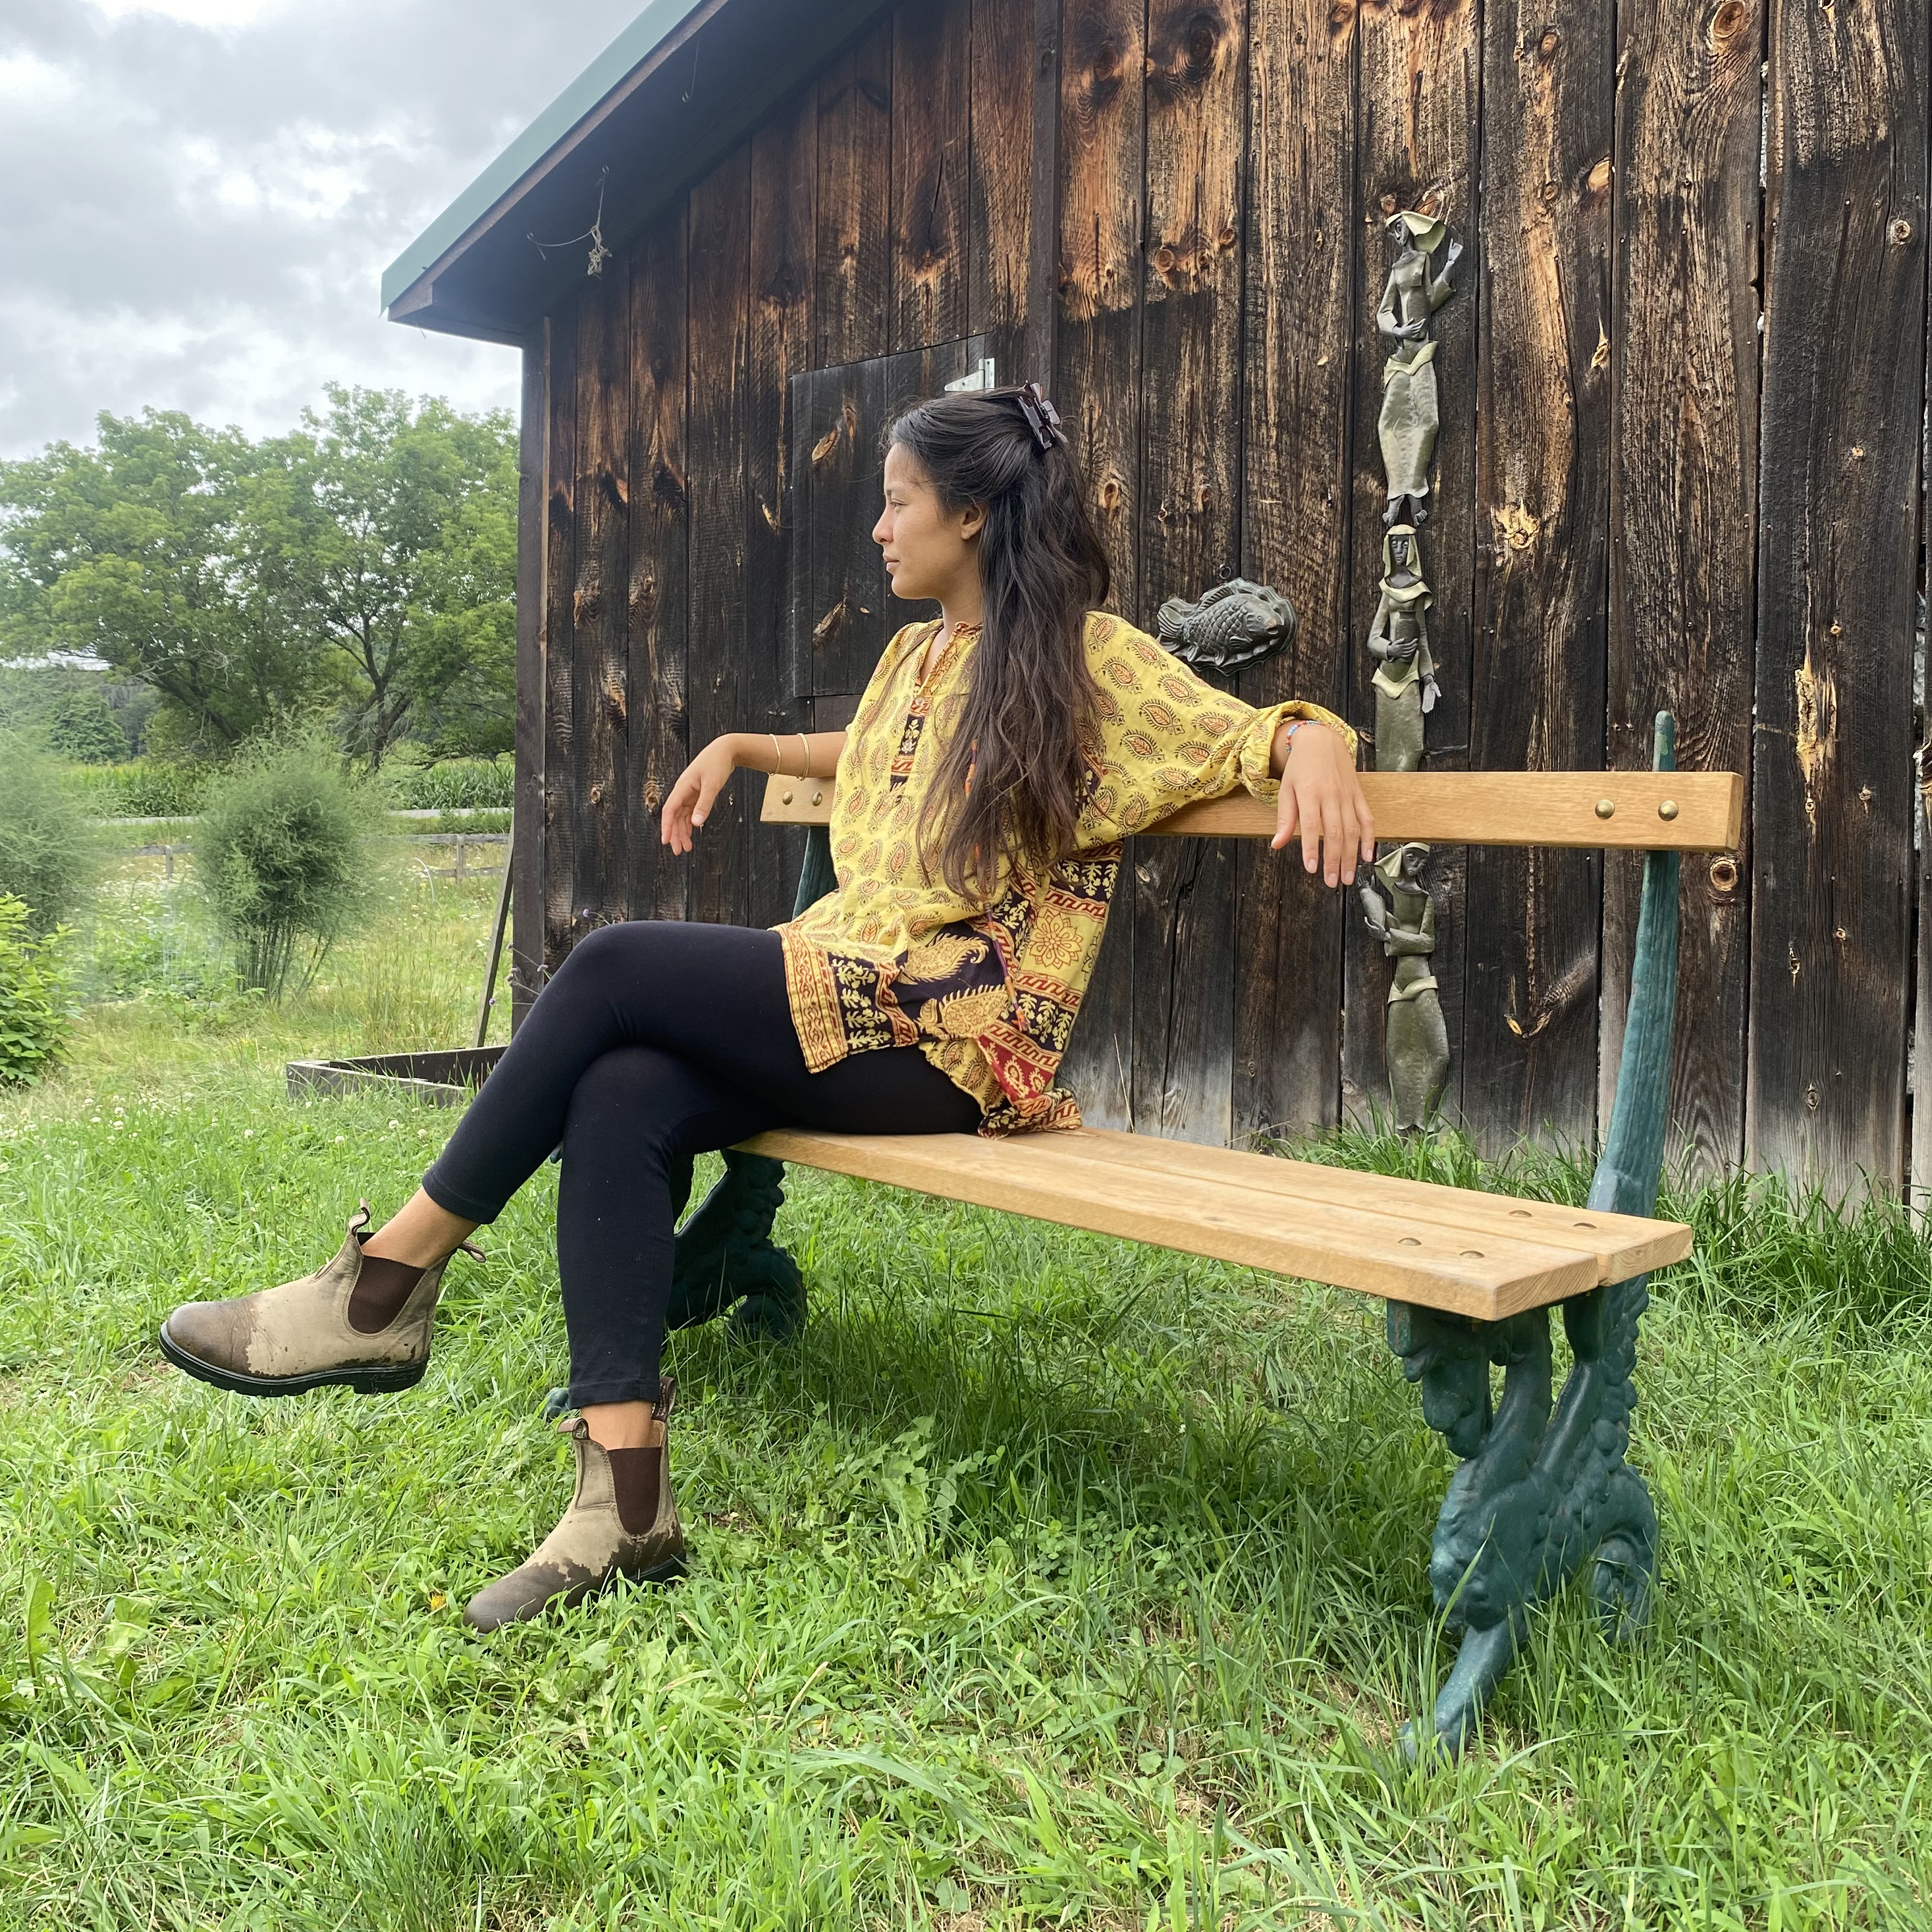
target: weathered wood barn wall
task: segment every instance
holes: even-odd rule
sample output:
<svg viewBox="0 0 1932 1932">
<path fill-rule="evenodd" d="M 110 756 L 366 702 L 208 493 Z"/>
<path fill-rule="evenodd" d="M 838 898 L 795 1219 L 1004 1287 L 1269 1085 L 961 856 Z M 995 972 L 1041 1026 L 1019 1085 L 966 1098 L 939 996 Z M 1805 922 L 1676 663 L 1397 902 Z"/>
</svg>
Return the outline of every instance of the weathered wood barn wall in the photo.
<svg viewBox="0 0 1932 1932">
<path fill-rule="evenodd" d="M 1371 720 L 1364 644 L 1379 566 L 1378 298 L 1389 210 L 1436 209 L 1472 246 L 1441 332 L 1440 506 L 1429 531 L 1443 707 L 1430 721 L 1434 763 L 1481 768 L 1643 765 L 1656 709 L 1676 711 L 1682 764 L 1750 775 L 1748 844 L 1736 859 L 1686 864 L 1675 1118 L 1700 1159 L 1887 1186 L 1932 1180 L 1932 1106 L 1909 1112 L 1909 1046 L 1932 950 L 1918 934 L 1914 633 L 1920 576 L 1928 102 L 1926 0 L 909 0 L 880 16 L 547 320 L 526 345 L 522 722 L 514 920 L 521 997 L 596 922 L 648 916 L 771 923 L 789 913 L 799 850 L 755 822 L 758 784 L 744 778 L 686 862 L 661 854 L 653 814 L 688 752 L 718 731 L 840 723 L 890 618 L 867 572 L 822 567 L 850 532 L 805 530 L 806 504 L 852 504 L 796 472 L 817 463 L 865 482 L 854 432 L 797 436 L 793 378 L 986 334 L 1002 381 L 1040 376 L 1074 430 L 1115 566 L 1114 607 L 1149 627 L 1159 602 L 1240 572 L 1288 590 L 1303 620 L 1292 653 L 1240 675 L 1244 698 L 1304 694 Z M 1076 1046 L 1076 1084 L 1095 1120 L 1216 1142 L 1270 1126 L 1316 1129 L 1379 1096 L 1384 968 L 1354 902 L 1311 889 L 1298 865 L 1228 842 L 1142 842 Z M 1572 854 L 1442 851 L 1436 874 L 1446 939 L 1436 961 L 1455 1057 L 1448 1105 L 1484 1144 L 1593 1136 L 1614 1079 L 1638 878 L 1635 863 Z"/>
</svg>

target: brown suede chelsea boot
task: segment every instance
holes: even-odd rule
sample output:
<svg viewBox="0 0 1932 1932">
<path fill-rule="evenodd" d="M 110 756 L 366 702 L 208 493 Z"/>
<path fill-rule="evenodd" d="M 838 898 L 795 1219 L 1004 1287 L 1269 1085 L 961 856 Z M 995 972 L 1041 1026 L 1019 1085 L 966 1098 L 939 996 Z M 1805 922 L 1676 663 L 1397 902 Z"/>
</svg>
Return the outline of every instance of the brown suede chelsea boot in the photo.
<svg viewBox="0 0 1932 1932">
<path fill-rule="evenodd" d="M 371 1216 L 365 1201 L 350 1222 L 343 1245 L 332 1261 L 314 1273 L 278 1286 L 219 1301 L 188 1303 L 174 1310 L 160 1330 L 160 1346 L 168 1359 L 186 1372 L 222 1389 L 256 1396 L 285 1395 L 339 1383 L 364 1394 L 409 1388 L 422 1378 L 428 1360 L 434 1316 L 447 1262 L 424 1268 L 392 1318 L 371 1334 L 352 1323 L 350 1304 L 364 1264 L 362 1246 Z M 480 1252 L 466 1242 L 462 1250 L 480 1259 Z"/>
<path fill-rule="evenodd" d="M 608 1451 L 592 1440 L 581 1415 L 565 1424 L 576 1453 L 576 1484 L 572 1504 L 556 1526 L 526 1562 L 477 1593 L 466 1607 L 466 1621 L 484 1632 L 537 1617 L 553 1604 L 572 1605 L 620 1575 L 641 1582 L 668 1583 L 685 1574 L 685 1542 L 669 1474 L 668 1438 L 649 1448 Z M 653 1414 L 662 1424 L 669 1416 L 675 1400 L 675 1382 L 665 1378 Z"/>
</svg>

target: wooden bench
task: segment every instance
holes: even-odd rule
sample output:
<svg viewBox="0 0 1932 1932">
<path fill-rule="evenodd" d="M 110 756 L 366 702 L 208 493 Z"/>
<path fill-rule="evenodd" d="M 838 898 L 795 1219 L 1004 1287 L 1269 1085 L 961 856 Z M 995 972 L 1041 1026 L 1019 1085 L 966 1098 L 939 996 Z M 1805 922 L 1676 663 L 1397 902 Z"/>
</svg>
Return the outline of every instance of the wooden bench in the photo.
<svg viewBox="0 0 1932 1932">
<path fill-rule="evenodd" d="M 1636 1335 L 1650 1270 L 1690 1253 L 1691 1229 L 1652 1218 L 1663 1156 L 1676 983 L 1679 854 L 1737 848 L 1744 788 L 1736 775 L 1676 773 L 1672 720 L 1659 715 L 1652 772 L 1363 774 L 1379 836 L 1388 840 L 1638 849 L 1647 853 L 1616 1104 L 1584 1210 L 1228 1150 L 1093 1129 L 992 1141 L 970 1136 L 866 1136 L 801 1130 L 766 1132 L 726 1154 L 727 1174 L 680 1233 L 671 1326 L 709 1320 L 733 1305 L 742 1332 L 792 1333 L 804 1319 L 804 1286 L 790 1258 L 770 1239 L 786 1161 L 1383 1297 L 1390 1345 L 1421 1391 L 1425 1417 L 1460 1459 L 1436 1529 L 1430 1573 L 1438 1609 L 1462 1642 L 1428 1725 L 1405 1731 L 1408 1750 L 1432 1737 L 1458 1751 L 1522 1640 L 1529 1612 L 1588 1563 L 1592 1594 L 1607 1636 L 1626 1639 L 1646 1620 L 1655 1570 L 1657 1518 L 1642 1480 L 1626 1462 Z M 812 826 L 800 908 L 830 888 L 830 782 L 772 778 L 764 803 L 766 821 Z M 1142 836 L 1272 836 L 1274 812 L 1244 794 L 1186 808 Z M 1574 1366 L 1553 1403 L 1550 1306 L 1560 1304 Z M 1500 1402 L 1491 1406 L 1491 1364 L 1504 1370 Z"/>
</svg>

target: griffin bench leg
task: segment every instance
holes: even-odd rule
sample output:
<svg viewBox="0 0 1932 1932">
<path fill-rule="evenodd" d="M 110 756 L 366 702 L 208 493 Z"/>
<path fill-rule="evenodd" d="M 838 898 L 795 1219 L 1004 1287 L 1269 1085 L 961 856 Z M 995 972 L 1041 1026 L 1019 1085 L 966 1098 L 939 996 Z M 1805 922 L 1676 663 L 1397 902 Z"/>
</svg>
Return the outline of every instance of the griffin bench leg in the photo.
<svg viewBox="0 0 1932 1932">
<path fill-rule="evenodd" d="M 1591 1588 L 1607 1637 L 1623 1641 L 1640 1629 L 1648 1612 L 1656 1558 L 1656 1516 L 1642 1479 L 1626 1462 L 1637 1322 L 1648 1300 L 1643 1276 L 1580 1297 L 1563 1310 L 1576 1363 L 1552 1412 L 1550 1311 L 1534 1310 L 1498 1323 L 1483 1323 L 1395 1302 L 1388 1306 L 1388 1337 L 1410 1380 L 1420 1383 L 1425 1417 L 1462 1460 L 1450 1484 L 1433 1537 L 1430 1580 L 1445 1627 L 1462 1635 L 1456 1662 L 1435 1703 L 1426 1732 L 1413 1721 L 1403 1730 L 1403 1749 L 1412 1758 L 1432 1742 L 1454 1754 L 1464 1748 L 1527 1632 L 1529 1614 L 1594 1558 Z M 1504 1367 L 1503 1394 L 1492 1415 L 1488 1376 L 1492 1362 Z"/>
<path fill-rule="evenodd" d="M 743 1339 L 784 1340 L 797 1334 L 806 1322 L 806 1295 L 803 1280 L 791 1256 L 770 1238 L 776 1214 L 783 1199 L 784 1163 L 765 1156 L 729 1149 L 724 1152 L 725 1172 L 676 1235 L 667 1328 L 674 1330 L 703 1324 L 730 1309 L 733 1331 Z M 692 1168 L 688 1162 L 674 1179 L 674 1195 L 680 1210 L 692 1186 Z"/>
</svg>

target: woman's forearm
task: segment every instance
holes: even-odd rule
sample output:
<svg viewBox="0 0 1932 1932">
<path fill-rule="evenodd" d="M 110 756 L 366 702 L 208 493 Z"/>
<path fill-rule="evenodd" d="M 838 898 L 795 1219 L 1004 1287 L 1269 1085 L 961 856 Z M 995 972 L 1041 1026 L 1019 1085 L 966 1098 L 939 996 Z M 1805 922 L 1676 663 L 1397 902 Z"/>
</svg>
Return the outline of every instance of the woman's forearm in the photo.
<svg viewBox="0 0 1932 1932">
<path fill-rule="evenodd" d="M 728 746 L 734 766 L 794 777 L 830 778 L 835 776 L 846 735 L 843 731 L 808 734 L 794 732 L 742 732 L 725 734 L 723 742 Z"/>
</svg>

